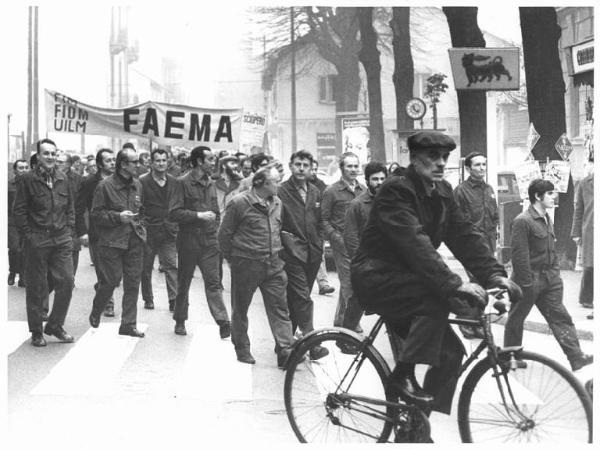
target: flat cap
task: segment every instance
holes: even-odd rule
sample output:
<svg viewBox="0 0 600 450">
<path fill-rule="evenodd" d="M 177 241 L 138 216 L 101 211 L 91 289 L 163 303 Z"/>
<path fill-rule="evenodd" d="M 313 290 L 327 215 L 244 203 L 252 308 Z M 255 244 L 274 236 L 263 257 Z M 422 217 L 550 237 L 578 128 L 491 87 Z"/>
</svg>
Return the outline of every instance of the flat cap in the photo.
<svg viewBox="0 0 600 450">
<path fill-rule="evenodd" d="M 433 148 L 438 149 L 447 149 L 451 151 L 456 148 L 456 144 L 452 138 L 438 131 L 419 131 L 412 134 L 407 138 L 407 143 L 409 150 L 414 151 L 429 149 Z"/>
</svg>

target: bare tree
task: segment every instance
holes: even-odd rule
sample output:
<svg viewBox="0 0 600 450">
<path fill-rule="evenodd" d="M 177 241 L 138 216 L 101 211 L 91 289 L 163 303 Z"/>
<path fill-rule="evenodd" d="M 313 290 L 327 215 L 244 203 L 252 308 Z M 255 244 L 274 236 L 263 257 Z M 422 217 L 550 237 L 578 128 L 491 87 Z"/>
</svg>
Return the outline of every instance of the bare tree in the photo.
<svg viewBox="0 0 600 450">
<path fill-rule="evenodd" d="M 461 155 L 465 156 L 472 151 L 478 151 L 487 155 L 487 126 L 486 103 L 486 92 L 457 90 L 460 126 Z M 443 7 L 442 9 L 447 18 L 453 47 L 485 47 L 486 43 L 477 22 L 477 7 Z"/>
<path fill-rule="evenodd" d="M 370 134 L 370 145 L 372 160 L 386 162 L 385 143 L 383 121 L 381 89 L 381 66 L 379 57 L 380 53 L 377 47 L 377 34 L 373 26 L 373 7 L 358 7 L 358 16 L 362 46 L 359 55 L 359 60 L 364 66 L 367 77 L 367 86 L 369 102 Z"/>
<path fill-rule="evenodd" d="M 566 119 L 564 98 L 565 86 L 560 63 L 558 44 L 562 30 L 558 24 L 556 10 L 552 7 L 519 7 L 522 35 L 529 118 L 540 135 L 539 139 L 532 151 L 535 159 L 541 161 L 562 159 L 553 145 L 566 130 Z M 572 264 L 575 259 L 575 245 L 569 237 L 573 208 L 573 180 L 569 178 L 568 192 L 559 196 L 559 206 L 555 212 L 555 233 L 557 240 L 557 249 L 563 266 Z"/>
<path fill-rule="evenodd" d="M 414 121 L 405 114 L 405 106 L 409 100 L 413 97 L 414 75 L 414 67 L 411 49 L 410 22 L 410 7 L 392 7 L 392 19 L 388 22 L 392 32 L 392 44 L 394 59 L 394 73 L 392 77 L 395 89 L 396 97 L 396 126 L 398 130 L 412 129 L 414 126 Z"/>
</svg>

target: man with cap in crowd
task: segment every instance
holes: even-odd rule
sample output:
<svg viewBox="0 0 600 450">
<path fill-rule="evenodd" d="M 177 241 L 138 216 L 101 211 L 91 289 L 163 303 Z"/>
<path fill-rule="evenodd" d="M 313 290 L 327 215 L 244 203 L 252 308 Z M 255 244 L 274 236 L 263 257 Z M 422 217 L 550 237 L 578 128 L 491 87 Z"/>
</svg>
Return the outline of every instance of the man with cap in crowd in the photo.
<svg viewBox="0 0 600 450">
<path fill-rule="evenodd" d="M 18 287 L 25 287 L 24 277 L 23 256 L 23 241 L 22 236 L 15 224 L 13 216 L 13 207 L 19 178 L 29 170 L 29 165 L 27 161 L 23 159 L 18 159 L 13 164 L 13 171 L 14 177 L 8 181 L 8 214 L 7 218 L 8 232 L 8 258 L 9 268 L 8 285 L 11 286 L 15 284 L 15 275 L 19 275 Z"/>
<path fill-rule="evenodd" d="M 471 311 L 471 318 L 488 301 L 484 288 L 501 287 L 508 289 L 511 299 L 518 299 L 521 290 L 507 277 L 503 266 L 496 261 L 481 234 L 476 232 L 460 210 L 452 194 L 452 187 L 444 178 L 444 171 L 450 152 L 457 146 L 450 137 L 439 132 L 420 131 L 409 136 L 407 142 L 410 152 L 410 164 L 404 176 L 388 177 L 374 200 L 370 216 L 351 267 L 353 287 L 360 303 L 367 312 L 380 314 L 404 342 L 397 363 L 388 381 L 388 391 L 404 400 L 423 404 L 435 410 L 449 414 L 464 350 L 461 342 L 447 322 L 449 313 Z M 450 270 L 437 250 L 441 243 L 445 244 L 459 261 L 471 272 L 480 284 L 463 282 L 460 276 Z M 431 365 L 426 374 L 423 389 L 419 385 L 414 376 L 415 363 Z"/>
</svg>

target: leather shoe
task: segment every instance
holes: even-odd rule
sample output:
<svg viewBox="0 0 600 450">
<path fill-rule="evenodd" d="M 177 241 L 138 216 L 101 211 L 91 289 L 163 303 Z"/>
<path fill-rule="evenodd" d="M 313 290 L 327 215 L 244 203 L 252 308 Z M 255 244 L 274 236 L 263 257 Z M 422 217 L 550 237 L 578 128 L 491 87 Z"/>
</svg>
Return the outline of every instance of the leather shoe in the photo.
<svg viewBox="0 0 600 450">
<path fill-rule="evenodd" d="M 70 343 L 74 342 L 74 337 L 66 332 L 62 327 L 58 327 L 54 328 L 47 325 L 44 330 L 44 333 L 50 336 L 54 336 L 59 340 L 64 343 Z"/>
<path fill-rule="evenodd" d="M 584 307 L 582 308 L 592 309 L 593 307 L 593 303 L 589 302 L 580 302 L 580 306 Z"/>
<path fill-rule="evenodd" d="M 577 358 L 578 359 L 573 360 L 570 362 L 572 370 L 574 371 L 578 370 L 587 365 L 591 364 L 593 361 L 593 355 L 587 354 L 582 354 L 582 355 Z"/>
<path fill-rule="evenodd" d="M 142 338 L 146 335 L 144 333 L 139 331 L 135 326 L 120 326 L 118 334 L 121 335 Z"/>
<path fill-rule="evenodd" d="M 238 352 L 237 355 L 237 360 L 243 363 L 250 364 L 255 364 L 256 362 L 254 358 L 249 351 L 246 351 L 242 352 Z"/>
<path fill-rule="evenodd" d="M 399 397 L 404 401 L 411 404 L 417 403 L 420 404 L 428 404 L 432 402 L 434 398 L 420 387 L 414 378 L 414 376 L 409 375 L 399 378 L 392 378 L 388 379 L 387 387 L 390 394 Z"/>
<path fill-rule="evenodd" d="M 99 326 L 100 321 L 100 317 L 99 315 L 95 315 L 94 312 L 92 312 L 89 317 L 89 321 L 90 325 L 94 328 L 98 328 Z"/>
<path fill-rule="evenodd" d="M 174 330 L 175 334 L 185 336 L 183 335 L 187 335 L 187 332 L 185 326 L 185 322 L 183 321 L 176 321 L 176 324 Z"/>
<path fill-rule="evenodd" d="M 319 295 L 324 295 L 332 293 L 335 291 L 335 288 L 331 286 L 325 286 L 321 288 L 319 288 Z"/>
<path fill-rule="evenodd" d="M 10 272 L 8 278 L 8 284 L 9 286 L 13 286 L 15 282 L 15 273 Z"/>
<path fill-rule="evenodd" d="M 114 308 L 114 306 L 113 305 L 109 305 L 105 307 L 104 316 L 107 317 L 115 317 Z"/>
<path fill-rule="evenodd" d="M 229 321 L 226 321 L 219 323 L 219 332 L 221 339 L 225 339 L 231 336 L 231 325 Z"/>
<path fill-rule="evenodd" d="M 22 288 L 26 287 L 25 280 L 20 277 L 17 285 L 19 286 L 17 287 L 24 287 Z"/>
<path fill-rule="evenodd" d="M 154 308 L 154 304 L 152 300 L 148 301 L 145 301 L 144 304 L 144 308 L 149 310 L 153 310 Z"/>
<path fill-rule="evenodd" d="M 42 333 L 40 332 L 34 332 L 33 334 L 32 332 L 31 344 L 36 347 L 42 347 L 47 345 Z"/>
<path fill-rule="evenodd" d="M 351 355 L 355 355 L 358 354 L 359 349 L 357 348 L 359 347 L 354 344 L 349 344 L 345 342 L 341 341 L 337 341 L 336 344 L 343 354 Z"/>
<path fill-rule="evenodd" d="M 319 345 L 314 347 L 310 349 L 309 354 L 310 360 L 314 361 L 322 358 L 328 355 L 329 354 L 329 350 L 328 349 L 324 347 Z"/>
</svg>

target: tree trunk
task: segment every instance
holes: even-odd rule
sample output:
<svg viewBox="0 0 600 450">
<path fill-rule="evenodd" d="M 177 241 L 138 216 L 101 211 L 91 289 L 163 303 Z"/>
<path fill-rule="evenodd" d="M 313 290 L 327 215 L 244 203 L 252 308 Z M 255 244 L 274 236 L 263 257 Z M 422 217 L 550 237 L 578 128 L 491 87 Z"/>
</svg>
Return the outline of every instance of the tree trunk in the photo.
<svg viewBox="0 0 600 450">
<path fill-rule="evenodd" d="M 457 91 L 460 123 L 460 136 L 461 156 L 465 156 L 472 151 L 477 151 L 487 155 L 487 127 L 486 104 L 486 91 Z M 485 41 L 482 33 L 477 24 L 477 7 L 442 7 L 443 11 L 447 18 L 453 47 L 485 47 Z"/>
<path fill-rule="evenodd" d="M 359 59 L 357 53 L 346 53 L 341 56 L 339 63 L 334 64 L 337 70 L 338 75 L 334 91 L 334 96 L 336 112 L 355 112 L 358 108 L 358 101 L 361 84 L 359 66 Z"/>
<path fill-rule="evenodd" d="M 562 31 L 557 21 L 556 10 L 552 7 L 519 7 L 523 48 L 529 118 L 540 136 L 538 141 L 532 150 L 535 159 L 544 162 L 548 159 L 553 160 L 563 160 L 554 147 L 555 142 L 566 130 L 565 106 L 564 101 L 565 87 L 559 55 L 558 42 Z M 555 233 L 557 240 L 557 251 L 561 259 L 561 264 L 564 268 L 567 260 L 574 263 L 576 248 L 569 236 L 573 214 L 573 183 L 570 177 L 567 194 L 559 194 L 559 206 L 555 211 Z"/>
<path fill-rule="evenodd" d="M 392 77 L 395 89 L 396 97 L 396 128 L 400 130 L 414 129 L 414 122 L 405 112 L 405 107 L 408 101 L 413 97 L 414 75 L 414 67 L 410 44 L 410 7 L 392 7 L 392 19 L 389 24 L 393 34 L 392 44 L 394 57 L 394 73 Z"/>
<path fill-rule="evenodd" d="M 358 7 L 358 15 L 361 37 L 362 47 L 359 53 L 359 60 L 364 66 L 367 77 L 367 84 L 369 103 L 370 134 L 369 141 L 369 145 L 372 160 L 386 162 L 385 144 L 382 109 L 381 84 L 380 76 L 381 70 L 381 66 L 379 57 L 380 53 L 377 48 L 377 34 L 372 23 L 373 7 Z"/>
</svg>

